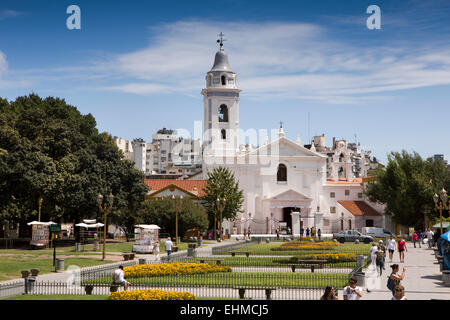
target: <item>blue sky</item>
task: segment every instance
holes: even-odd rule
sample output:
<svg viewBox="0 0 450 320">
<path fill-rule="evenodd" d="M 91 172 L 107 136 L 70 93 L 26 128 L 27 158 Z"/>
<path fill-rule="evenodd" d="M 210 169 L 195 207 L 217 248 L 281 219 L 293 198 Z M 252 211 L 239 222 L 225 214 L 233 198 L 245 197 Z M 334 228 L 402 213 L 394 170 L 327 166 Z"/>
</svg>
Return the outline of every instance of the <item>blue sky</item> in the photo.
<svg viewBox="0 0 450 320">
<path fill-rule="evenodd" d="M 0 4 L 0 96 L 9 100 L 34 92 L 42 96 L 58 96 L 75 106 L 84 114 L 91 113 L 96 117 L 99 130 L 127 139 L 139 137 L 150 140 L 153 133 L 160 128 L 185 129 L 193 133 L 195 121 L 202 121 L 203 103 L 200 91 L 205 85 L 205 73 L 212 68 L 218 32 L 225 32 L 225 49 L 229 56 L 231 66 L 238 75 L 238 85 L 242 90 L 240 104 L 240 127 L 245 130 L 276 129 L 281 121 L 288 137 L 295 141 L 298 135 L 305 145 L 313 135 L 326 134 L 328 146 L 334 137 L 360 142 L 363 149 L 372 151 L 375 156 L 384 161 L 388 152 L 404 149 L 418 152 L 425 157 L 440 153 L 450 160 L 450 102 L 450 3 L 444 0 L 416 1 L 262 1 L 93 1 L 39 1 L 3 0 Z M 381 8 L 381 30 L 370 30 L 366 28 L 367 7 L 373 3 Z M 73 3 L 81 7 L 81 30 L 67 30 L 67 7 Z"/>
</svg>

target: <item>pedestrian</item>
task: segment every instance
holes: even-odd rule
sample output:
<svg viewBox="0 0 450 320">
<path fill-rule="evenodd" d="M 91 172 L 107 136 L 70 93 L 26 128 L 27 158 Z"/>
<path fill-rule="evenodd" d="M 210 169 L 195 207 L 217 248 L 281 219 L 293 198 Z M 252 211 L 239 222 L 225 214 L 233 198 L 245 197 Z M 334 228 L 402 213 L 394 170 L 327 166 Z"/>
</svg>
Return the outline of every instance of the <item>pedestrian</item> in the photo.
<svg viewBox="0 0 450 320">
<path fill-rule="evenodd" d="M 277 228 L 276 231 L 277 240 L 281 239 L 280 238 L 279 230 Z"/>
<path fill-rule="evenodd" d="M 378 247 L 374 241 L 372 244 L 372 247 L 370 249 L 371 263 L 374 268 L 375 268 L 376 259 L 377 255 Z"/>
<path fill-rule="evenodd" d="M 112 277 L 113 279 L 113 284 L 119 285 L 123 285 L 125 292 L 128 288 L 128 286 L 133 286 L 129 282 L 125 280 L 124 275 L 125 277 L 124 269 L 122 265 L 120 265 L 114 272 Z"/>
<path fill-rule="evenodd" d="M 404 263 L 405 254 L 405 250 L 407 253 L 407 249 L 406 242 L 402 237 L 401 239 L 398 243 L 398 248 L 400 260 L 401 263 Z"/>
<path fill-rule="evenodd" d="M 433 239 L 434 233 L 429 227 L 427 231 L 425 234 L 426 237 L 428 241 L 428 247 L 431 248 Z"/>
<path fill-rule="evenodd" d="M 165 248 L 167 253 L 167 257 L 169 261 L 171 258 L 173 244 L 170 237 L 168 238 L 167 239 L 165 243 Z"/>
<path fill-rule="evenodd" d="M 251 230 L 249 226 L 247 233 L 248 237 L 248 240 L 251 240 Z"/>
<path fill-rule="evenodd" d="M 405 290 L 403 286 L 401 285 L 396 285 L 394 289 L 394 295 L 391 300 L 408 300 L 408 299 L 405 295 Z"/>
<path fill-rule="evenodd" d="M 344 290 L 343 294 L 344 300 L 359 300 L 363 296 L 363 292 L 362 288 L 357 286 L 357 281 L 356 277 L 352 277 L 349 281 L 349 286 L 345 287 Z"/>
<path fill-rule="evenodd" d="M 395 249 L 396 242 L 392 235 L 388 241 L 387 246 L 387 247 L 389 254 L 390 262 L 392 262 L 393 256 Z"/>
<path fill-rule="evenodd" d="M 304 229 L 302 226 L 300 229 L 300 235 L 302 238 L 304 233 Z"/>
<path fill-rule="evenodd" d="M 393 264 L 392 266 L 391 264 L 392 271 L 388 279 L 388 288 L 392 291 L 393 297 L 395 294 L 395 287 L 400 284 L 401 280 L 403 280 L 405 276 L 406 269 L 407 268 L 403 267 L 403 271 L 400 275 L 398 274 L 399 270 L 399 265 L 397 264 Z M 390 282 L 390 286 L 389 284 Z"/>
<path fill-rule="evenodd" d="M 336 295 L 335 290 L 333 286 L 327 286 L 323 295 L 320 300 L 338 300 L 338 297 Z"/>
<path fill-rule="evenodd" d="M 384 252 L 381 245 L 380 245 L 377 247 L 378 249 L 376 253 L 376 263 L 377 269 L 379 272 L 380 277 L 382 275 L 382 271 L 384 268 L 385 250 Z"/>
<path fill-rule="evenodd" d="M 321 229 L 318 229 L 317 235 L 318 233 L 318 239 L 321 240 Z"/>
<path fill-rule="evenodd" d="M 313 226 L 311 229 L 311 237 L 314 238 L 315 236 L 315 229 Z"/>
<path fill-rule="evenodd" d="M 156 240 L 154 244 L 153 251 L 155 255 L 155 258 L 158 262 L 160 259 L 160 244 L 158 240 Z"/>
<path fill-rule="evenodd" d="M 414 246 L 415 249 L 416 247 L 416 243 L 418 239 L 418 235 L 415 230 L 414 233 L 412 235 L 412 239 Z"/>
<path fill-rule="evenodd" d="M 420 230 L 418 233 L 418 240 L 419 248 L 421 248 L 421 245 L 423 241 L 423 234 Z"/>
<path fill-rule="evenodd" d="M 310 231 L 309 226 L 306 230 L 306 237 L 309 237 Z"/>
</svg>

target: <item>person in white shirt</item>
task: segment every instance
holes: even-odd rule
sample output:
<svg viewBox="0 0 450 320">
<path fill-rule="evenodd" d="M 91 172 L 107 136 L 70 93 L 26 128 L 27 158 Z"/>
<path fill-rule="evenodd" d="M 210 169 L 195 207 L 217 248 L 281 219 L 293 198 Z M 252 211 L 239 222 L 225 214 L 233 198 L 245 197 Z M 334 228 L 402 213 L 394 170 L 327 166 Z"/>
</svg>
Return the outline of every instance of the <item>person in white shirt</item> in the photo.
<svg viewBox="0 0 450 320">
<path fill-rule="evenodd" d="M 374 241 L 372 244 L 372 247 L 370 248 L 371 262 L 372 265 L 375 266 L 377 251 L 378 251 L 378 247 Z"/>
<path fill-rule="evenodd" d="M 153 251 L 153 252 L 155 255 L 156 260 L 159 261 L 160 259 L 160 245 L 158 240 L 156 240 L 154 244 Z"/>
<path fill-rule="evenodd" d="M 363 295 L 363 291 L 361 287 L 356 286 L 357 282 L 357 278 L 353 277 L 349 280 L 349 286 L 345 287 L 343 291 L 343 296 L 344 300 L 360 300 L 360 299 Z"/>
<path fill-rule="evenodd" d="M 124 276 L 125 274 L 123 268 L 123 266 L 121 265 L 114 271 L 113 276 L 113 283 L 119 285 L 123 285 L 125 291 L 127 290 L 129 285 L 131 286 L 131 284 L 125 280 Z"/>
<path fill-rule="evenodd" d="M 173 244 L 170 238 L 168 238 L 165 243 L 165 247 L 167 254 L 168 260 L 170 260 L 172 252 L 172 248 Z"/>
<path fill-rule="evenodd" d="M 389 252 L 390 263 L 391 262 L 392 262 L 394 251 L 395 251 L 396 243 L 395 239 L 391 236 L 387 243 L 387 248 Z"/>
<path fill-rule="evenodd" d="M 428 240 L 428 247 L 431 248 L 433 240 L 434 232 L 430 229 L 428 229 L 427 233 L 426 231 L 426 236 Z"/>
</svg>

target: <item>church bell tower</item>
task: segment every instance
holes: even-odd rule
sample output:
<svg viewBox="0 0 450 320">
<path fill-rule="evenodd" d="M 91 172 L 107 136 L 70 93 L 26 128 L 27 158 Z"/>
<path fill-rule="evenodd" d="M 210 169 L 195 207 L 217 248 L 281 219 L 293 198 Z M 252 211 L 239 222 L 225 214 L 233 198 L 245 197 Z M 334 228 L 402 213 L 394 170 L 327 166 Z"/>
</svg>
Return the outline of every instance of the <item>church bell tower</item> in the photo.
<svg viewBox="0 0 450 320">
<path fill-rule="evenodd" d="M 203 156 L 234 156 L 239 150 L 239 93 L 242 91 L 237 88 L 236 79 L 236 74 L 231 69 L 229 62 L 228 57 L 223 48 L 223 34 L 219 33 L 220 39 L 216 41 L 219 43 L 219 51 L 216 52 L 213 66 L 206 76 L 206 88 L 202 90 L 204 105 L 204 117 Z"/>
</svg>

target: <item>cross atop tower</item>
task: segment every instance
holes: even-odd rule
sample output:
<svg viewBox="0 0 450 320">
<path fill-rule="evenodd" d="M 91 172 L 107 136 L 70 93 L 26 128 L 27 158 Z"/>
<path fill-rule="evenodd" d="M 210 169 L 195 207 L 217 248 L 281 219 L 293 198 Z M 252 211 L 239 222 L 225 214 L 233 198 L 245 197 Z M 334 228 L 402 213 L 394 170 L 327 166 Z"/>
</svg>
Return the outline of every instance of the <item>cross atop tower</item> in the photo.
<svg viewBox="0 0 450 320">
<path fill-rule="evenodd" d="M 280 128 L 282 128 L 283 124 L 282 120 L 281 122 L 280 120 Z"/>
<path fill-rule="evenodd" d="M 223 34 L 221 31 L 220 34 L 217 35 L 221 38 L 217 40 L 217 43 L 219 43 L 221 51 L 222 49 L 223 51 L 223 41 L 225 41 L 227 40 L 222 37 L 226 34 Z"/>
</svg>

